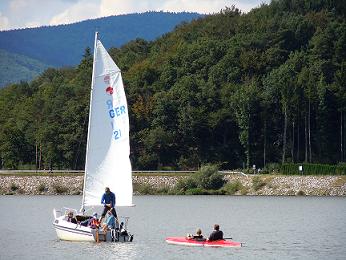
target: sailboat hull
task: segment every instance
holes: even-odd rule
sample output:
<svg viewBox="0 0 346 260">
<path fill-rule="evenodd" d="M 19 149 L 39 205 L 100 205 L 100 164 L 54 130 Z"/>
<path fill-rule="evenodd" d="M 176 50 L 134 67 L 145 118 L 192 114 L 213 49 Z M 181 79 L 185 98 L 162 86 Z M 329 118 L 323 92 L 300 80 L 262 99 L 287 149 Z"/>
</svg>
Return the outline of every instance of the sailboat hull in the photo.
<svg viewBox="0 0 346 260">
<path fill-rule="evenodd" d="M 57 236 L 60 240 L 73 241 L 89 241 L 87 242 L 95 241 L 94 234 L 93 230 L 91 228 L 82 226 L 68 222 L 62 218 L 64 218 L 65 217 L 56 218 L 53 224 L 57 235 Z"/>
<path fill-rule="evenodd" d="M 112 233 L 109 230 L 105 235 L 101 230 L 100 233 L 98 230 L 72 223 L 67 221 L 65 216 L 61 216 L 59 217 L 55 217 L 55 221 L 53 223 L 58 239 L 67 241 L 86 242 L 96 242 L 96 232 L 99 232 L 99 237 L 99 241 L 112 242 L 132 242 L 134 236 L 126 232 L 125 234 L 113 230 Z"/>
</svg>

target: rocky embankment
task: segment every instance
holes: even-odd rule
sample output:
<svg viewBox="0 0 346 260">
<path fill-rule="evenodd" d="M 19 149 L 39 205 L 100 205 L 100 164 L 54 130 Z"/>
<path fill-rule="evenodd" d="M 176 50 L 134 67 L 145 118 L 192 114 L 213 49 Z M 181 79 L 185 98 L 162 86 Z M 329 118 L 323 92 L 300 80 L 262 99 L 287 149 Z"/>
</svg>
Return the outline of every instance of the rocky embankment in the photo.
<svg viewBox="0 0 346 260">
<path fill-rule="evenodd" d="M 240 175 L 224 175 L 230 185 L 236 184 L 238 188 L 233 195 L 301 195 L 324 196 L 346 196 L 346 176 L 292 176 L 270 175 L 250 175 L 246 176 Z M 34 195 L 49 195 L 66 194 L 77 195 L 82 193 L 83 183 L 83 176 L 79 175 L 55 176 L 22 176 L 12 175 L 14 176 L 0 175 L 0 194 L 5 195 L 17 194 Z M 133 178 L 134 187 L 141 185 L 148 185 L 154 188 L 164 188 L 162 187 L 172 188 L 177 183 L 179 179 L 185 177 L 177 176 L 135 176 Z M 137 193 L 135 188 L 135 194 Z"/>
</svg>

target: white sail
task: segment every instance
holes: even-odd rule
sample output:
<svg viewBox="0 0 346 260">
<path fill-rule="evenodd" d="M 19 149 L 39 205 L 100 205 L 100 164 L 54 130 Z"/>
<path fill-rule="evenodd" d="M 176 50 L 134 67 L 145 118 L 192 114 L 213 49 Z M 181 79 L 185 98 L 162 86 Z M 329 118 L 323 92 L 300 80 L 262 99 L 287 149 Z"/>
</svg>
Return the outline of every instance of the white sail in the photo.
<svg viewBox="0 0 346 260">
<path fill-rule="evenodd" d="M 116 206 L 132 206 L 132 171 L 129 157 L 130 153 L 129 136 L 129 127 L 128 108 L 120 69 L 114 62 L 102 44 L 97 38 L 97 33 L 95 39 L 93 75 L 90 103 L 90 108 L 86 160 L 83 196 L 82 207 L 100 205 L 103 192 L 104 193 L 105 187 L 109 187 L 111 191 L 115 193 L 116 197 Z"/>
</svg>

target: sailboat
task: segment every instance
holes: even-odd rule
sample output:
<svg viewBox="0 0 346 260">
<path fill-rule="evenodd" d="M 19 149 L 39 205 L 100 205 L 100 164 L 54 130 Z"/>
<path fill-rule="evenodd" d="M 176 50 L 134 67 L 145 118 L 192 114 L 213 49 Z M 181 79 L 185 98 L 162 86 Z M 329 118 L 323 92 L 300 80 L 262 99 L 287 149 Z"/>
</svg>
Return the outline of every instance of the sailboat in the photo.
<svg viewBox="0 0 346 260">
<path fill-rule="evenodd" d="M 54 220 L 53 224 L 59 239 L 73 241 L 95 241 L 99 230 L 79 224 L 92 216 L 85 213 L 101 205 L 101 198 L 106 186 L 116 195 L 116 206 L 133 206 L 132 200 L 133 192 L 131 163 L 129 157 L 130 153 L 129 136 L 129 121 L 127 104 L 121 72 L 98 38 L 98 34 L 96 31 L 95 36 L 92 79 L 90 99 L 90 105 L 86 157 L 83 193 L 82 201 L 80 210 L 65 208 L 60 211 L 53 209 Z M 126 231 L 128 222 L 128 217 L 123 221 L 120 229 L 112 230 L 107 234 L 103 234 L 107 241 L 132 241 L 133 236 Z M 68 221 L 68 214 L 73 214 L 77 221 L 77 225 Z"/>
</svg>

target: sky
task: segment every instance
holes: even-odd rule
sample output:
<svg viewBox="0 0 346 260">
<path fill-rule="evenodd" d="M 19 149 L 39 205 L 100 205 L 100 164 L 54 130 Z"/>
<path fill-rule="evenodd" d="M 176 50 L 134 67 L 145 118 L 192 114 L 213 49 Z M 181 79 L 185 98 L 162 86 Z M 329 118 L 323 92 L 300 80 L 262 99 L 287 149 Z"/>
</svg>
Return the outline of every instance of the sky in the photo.
<svg viewBox="0 0 346 260">
<path fill-rule="evenodd" d="M 203 13 L 205 14 L 218 12 L 227 6 L 229 7 L 233 5 L 244 12 L 248 12 L 253 8 L 260 6 L 261 3 L 269 3 L 269 0 L 0 0 L 0 30 L 7 30 L 20 28 L 35 27 L 46 25 L 51 25 L 66 24 L 84 20 L 113 15 L 135 13 L 139 13 L 149 11 L 159 11 L 182 12 L 182 11 Z"/>
</svg>

